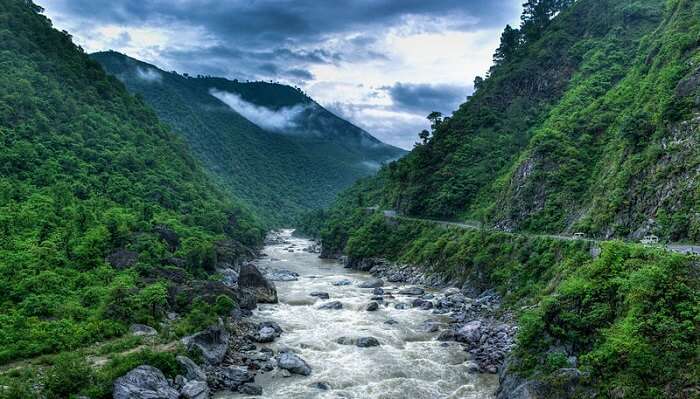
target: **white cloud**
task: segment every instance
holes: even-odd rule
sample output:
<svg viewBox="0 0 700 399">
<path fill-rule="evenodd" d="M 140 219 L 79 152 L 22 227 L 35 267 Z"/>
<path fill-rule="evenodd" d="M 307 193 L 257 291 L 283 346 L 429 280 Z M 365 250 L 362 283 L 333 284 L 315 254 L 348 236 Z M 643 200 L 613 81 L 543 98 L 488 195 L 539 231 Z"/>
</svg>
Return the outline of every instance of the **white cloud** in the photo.
<svg viewBox="0 0 700 399">
<path fill-rule="evenodd" d="M 292 107 L 285 107 L 275 110 L 253 104 L 244 100 L 238 95 L 233 93 L 211 89 L 210 94 L 225 103 L 231 108 L 258 126 L 266 130 L 282 133 L 286 133 L 290 132 L 296 128 L 298 119 L 301 115 L 308 107 L 307 105 L 296 105 Z"/>
<path fill-rule="evenodd" d="M 162 77 L 161 73 L 151 68 L 145 68 L 137 67 L 136 71 L 136 75 L 138 78 L 148 82 L 162 82 Z"/>
</svg>

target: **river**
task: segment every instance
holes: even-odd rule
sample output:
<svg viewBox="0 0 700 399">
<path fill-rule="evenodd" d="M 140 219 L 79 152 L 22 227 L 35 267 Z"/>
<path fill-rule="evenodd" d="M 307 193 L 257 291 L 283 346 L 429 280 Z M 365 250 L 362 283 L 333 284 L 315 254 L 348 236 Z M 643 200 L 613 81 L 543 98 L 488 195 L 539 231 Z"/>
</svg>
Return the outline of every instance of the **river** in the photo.
<svg viewBox="0 0 700 399">
<path fill-rule="evenodd" d="M 267 345 L 276 352 L 281 348 L 291 350 L 307 361 L 314 371 L 307 377 L 299 376 L 285 377 L 277 370 L 256 376 L 256 383 L 263 387 L 264 398 L 492 398 L 499 382 L 494 375 L 468 373 L 466 363 L 468 355 L 457 343 L 436 341 L 438 332 L 426 332 L 424 321 L 447 323 L 447 317 L 435 315 L 428 311 L 409 308 L 401 310 L 395 308 L 393 304 L 400 302 L 410 303 L 413 298 L 396 295 L 389 306 L 380 305 L 379 310 L 372 312 L 365 310 L 373 295 L 372 289 L 358 288 L 357 284 L 372 279 L 371 275 L 346 269 L 337 261 L 319 259 L 317 254 L 302 250 L 312 244 L 309 240 L 291 237 L 291 230 L 282 232 L 287 243 L 268 245 L 263 252 L 267 255 L 258 262 L 261 269 L 283 269 L 298 273 L 298 281 L 276 281 L 280 304 L 260 305 L 252 317 L 254 321 L 276 321 L 285 331 L 275 342 Z M 344 337 L 375 337 L 381 346 L 364 348 L 336 343 L 337 338 Z M 317 309 L 320 305 L 329 301 L 341 301 L 344 308 L 337 310 Z M 331 299 L 323 300 L 309 295 L 315 291 L 327 292 Z M 388 292 L 395 292 L 404 286 L 387 285 L 383 288 Z M 245 396 L 220 393 L 217 398 L 240 398 Z M 332 283 L 346 279 L 352 281 L 351 285 L 336 286 Z M 317 383 L 323 383 L 326 389 L 319 389 Z M 398 323 L 387 324 L 390 319 Z"/>
</svg>

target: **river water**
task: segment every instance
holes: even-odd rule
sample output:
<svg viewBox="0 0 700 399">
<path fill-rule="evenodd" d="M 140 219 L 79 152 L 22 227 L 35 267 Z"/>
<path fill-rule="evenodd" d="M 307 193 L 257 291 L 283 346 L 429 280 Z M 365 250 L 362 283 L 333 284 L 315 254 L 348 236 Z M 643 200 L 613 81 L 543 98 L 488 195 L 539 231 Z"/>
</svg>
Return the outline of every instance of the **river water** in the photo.
<svg viewBox="0 0 700 399">
<path fill-rule="evenodd" d="M 400 295 L 388 300 L 390 306 L 380 306 L 379 311 L 369 312 L 364 309 L 371 300 L 373 290 L 356 287 L 358 283 L 371 279 L 369 274 L 346 269 L 337 261 L 319 259 L 317 254 L 302 251 L 312 243 L 308 240 L 291 237 L 291 231 L 283 231 L 289 243 L 266 246 L 264 252 L 267 256 L 259 261 L 260 268 L 289 270 L 299 274 L 298 281 L 276 282 L 280 304 L 262 305 L 254 312 L 253 321 L 276 321 L 285 331 L 274 343 L 268 344 L 276 352 L 281 348 L 287 348 L 306 360 L 313 370 L 309 377 L 298 376 L 286 377 L 278 370 L 256 376 L 256 383 L 263 387 L 263 398 L 492 398 L 498 383 L 494 375 L 470 374 L 467 370 L 468 354 L 455 343 L 445 343 L 435 340 L 439 332 L 426 332 L 422 323 L 429 320 L 447 324 L 447 319 L 424 310 L 412 309 L 397 310 L 393 305 L 399 302 L 410 303 L 413 298 Z M 342 336 L 353 337 L 367 336 L 376 338 L 381 344 L 377 347 L 363 348 L 335 343 Z M 339 310 L 317 309 L 322 303 L 335 300 L 342 302 L 343 308 Z M 325 301 L 309 295 L 313 291 L 327 292 L 331 298 Z M 352 285 L 335 286 L 331 283 L 344 279 L 352 280 Z M 404 286 L 388 285 L 383 288 L 389 292 Z M 325 383 L 329 389 L 323 390 L 316 387 L 315 383 Z M 239 398 L 243 396 L 227 394 L 220 398 Z M 397 324 L 385 324 L 388 319 L 396 320 Z"/>
</svg>

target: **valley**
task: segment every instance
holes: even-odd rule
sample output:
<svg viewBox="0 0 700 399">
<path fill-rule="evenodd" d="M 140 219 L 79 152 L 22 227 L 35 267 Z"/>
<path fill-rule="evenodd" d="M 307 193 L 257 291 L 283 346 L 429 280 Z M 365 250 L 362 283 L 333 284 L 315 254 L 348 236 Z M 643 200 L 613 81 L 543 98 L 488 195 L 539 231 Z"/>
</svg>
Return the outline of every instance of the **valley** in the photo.
<svg viewBox="0 0 700 399">
<path fill-rule="evenodd" d="M 700 389 L 700 2 L 691 0 L 531 0 L 511 2 L 327 2 L 223 1 L 74 2 L 47 0 L 48 10 L 30 0 L 0 0 L 0 306 L 0 399 L 234 399 L 239 398 L 698 399 Z"/>
</svg>

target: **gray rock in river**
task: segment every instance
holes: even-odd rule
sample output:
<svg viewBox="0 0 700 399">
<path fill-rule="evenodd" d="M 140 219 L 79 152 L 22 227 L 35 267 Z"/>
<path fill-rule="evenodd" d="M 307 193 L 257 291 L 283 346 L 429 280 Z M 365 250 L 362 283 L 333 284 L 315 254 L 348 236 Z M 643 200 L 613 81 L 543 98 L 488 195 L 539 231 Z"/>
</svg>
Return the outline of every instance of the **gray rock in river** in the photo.
<svg viewBox="0 0 700 399">
<path fill-rule="evenodd" d="M 226 354 L 230 340 L 230 334 L 225 328 L 222 322 L 217 325 L 211 326 L 205 330 L 190 336 L 184 337 L 181 341 L 189 351 L 195 348 L 200 350 L 205 361 L 211 365 L 217 365 L 222 362 Z"/>
<path fill-rule="evenodd" d="M 371 302 L 366 306 L 366 310 L 369 311 L 377 311 L 379 308 L 379 304 L 376 302 Z"/>
<path fill-rule="evenodd" d="M 352 284 L 352 283 L 350 280 L 346 279 L 341 279 L 343 280 L 339 280 L 332 283 L 333 286 L 346 286 Z"/>
<path fill-rule="evenodd" d="M 278 301 L 276 288 L 274 284 L 262 275 L 255 265 L 249 263 L 241 266 L 238 282 L 240 288 L 252 291 L 255 295 L 257 302 L 262 303 L 277 303 Z"/>
<path fill-rule="evenodd" d="M 180 389 L 181 398 L 186 399 L 209 399 L 210 392 L 207 383 L 203 381 L 193 380 L 194 381 L 189 381 Z"/>
<path fill-rule="evenodd" d="M 356 342 L 356 346 L 363 348 L 371 347 L 380 346 L 379 342 L 376 338 L 372 337 L 359 337 Z"/>
<path fill-rule="evenodd" d="M 373 295 L 378 296 L 384 295 L 384 289 L 380 287 L 375 287 L 373 291 Z"/>
<path fill-rule="evenodd" d="M 259 323 L 258 330 L 254 335 L 253 338 L 256 342 L 263 343 L 268 343 L 273 341 L 281 335 L 283 331 L 281 327 L 275 322 L 269 321 Z"/>
<path fill-rule="evenodd" d="M 336 338 L 336 342 L 341 345 L 354 345 L 361 348 L 365 348 L 369 347 L 380 346 L 379 342 L 376 338 L 372 337 L 360 337 L 356 338 L 344 336 L 337 339 Z"/>
<path fill-rule="evenodd" d="M 329 299 L 330 297 L 328 293 L 327 292 L 315 291 L 310 293 L 310 296 L 317 297 L 321 299 Z"/>
<path fill-rule="evenodd" d="M 479 343 L 482 335 L 481 332 L 482 323 L 478 320 L 474 320 L 466 324 L 460 328 L 455 332 L 455 339 L 458 341 L 472 344 Z"/>
<path fill-rule="evenodd" d="M 394 308 L 398 310 L 402 310 L 409 309 L 410 307 L 410 305 L 406 303 L 396 303 L 394 306 Z"/>
<path fill-rule="evenodd" d="M 113 399 L 179 399 L 180 393 L 171 386 L 163 374 L 159 369 L 146 365 L 141 365 L 130 371 L 125 375 L 114 381 L 113 388 Z"/>
<path fill-rule="evenodd" d="M 284 269 L 274 269 L 266 274 L 266 278 L 271 281 L 297 281 L 300 274 Z"/>
<path fill-rule="evenodd" d="M 341 302 L 337 301 L 333 301 L 325 303 L 324 304 L 318 307 L 318 309 L 338 310 L 343 308 L 343 306 Z"/>
<path fill-rule="evenodd" d="M 329 390 L 331 387 L 328 383 L 324 382 L 318 382 L 311 384 L 310 387 L 315 388 L 320 390 L 325 391 Z"/>
<path fill-rule="evenodd" d="M 227 389 L 233 391 L 237 390 L 242 385 L 246 383 L 254 381 L 254 375 L 250 373 L 247 367 L 241 366 L 228 366 L 226 367 L 217 367 L 210 371 L 210 379 L 213 383 L 213 386 L 218 389 Z"/>
<path fill-rule="evenodd" d="M 193 361 L 189 358 L 184 356 L 177 356 L 176 359 L 182 368 L 186 371 L 184 377 L 188 380 L 206 381 L 206 375 L 202 369 Z"/>
<path fill-rule="evenodd" d="M 380 279 L 375 278 L 358 284 L 359 289 L 360 288 L 378 288 L 383 286 L 384 285 L 384 281 Z"/>
<path fill-rule="evenodd" d="M 259 385 L 252 383 L 247 383 L 238 388 L 238 392 L 245 395 L 256 396 L 262 395 L 263 391 L 263 388 Z"/>
<path fill-rule="evenodd" d="M 397 323 L 399 322 L 393 319 L 389 319 L 385 321 L 384 324 L 391 325 L 399 324 Z"/>
<path fill-rule="evenodd" d="M 422 295 L 426 292 L 421 288 L 417 287 L 410 287 L 402 289 L 401 289 L 398 294 L 414 296 Z"/>
<path fill-rule="evenodd" d="M 304 360 L 298 356 L 289 352 L 285 352 L 280 354 L 277 361 L 278 365 L 281 369 L 286 370 L 292 373 L 306 376 L 310 375 L 312 370 Z"/>
</svg>

